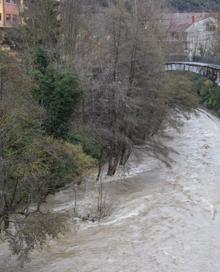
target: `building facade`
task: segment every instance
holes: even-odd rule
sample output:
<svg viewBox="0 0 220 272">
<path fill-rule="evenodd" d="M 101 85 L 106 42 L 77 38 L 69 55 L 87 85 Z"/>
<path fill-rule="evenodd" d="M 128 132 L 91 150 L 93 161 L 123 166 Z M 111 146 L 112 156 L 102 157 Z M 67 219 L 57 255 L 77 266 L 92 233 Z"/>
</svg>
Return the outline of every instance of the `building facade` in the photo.
<svg viewBox="0 0 220 272">
<path fill-rule="evenodd" d="M 216 33 L 218 25 L 216 15 L 212 13 L 174 13 L 172 14 L 167 14 L 165 18 L 165 23 L 167 27 L 168 31 L 168 38 L 169 42 L 173 44 L 177 48 L 189 57 L 192 58 L 196 56 L 203 56 L 211 54 L 215 45 L 216 39 Z"/>
<path fill-rule="evenodd" d="M 20 16 L 19 18 L 20 8 L 23 3 L 23 1 L 21 0 L 0 0 L 0 28 L 8 28 L 12 27 L 20 22 Z"/>
<path fill-rule="evenodd" d="M 214 17 L 208 17 L 192 24 L 191 26 L 186 29 L 186 40 L 185 44 L 188 55 L 192 58 L 195 56 L 205 56 L 213 53 L 213 50 L 215 46 L 216 41 L 217 21 Z"/>
</svg>

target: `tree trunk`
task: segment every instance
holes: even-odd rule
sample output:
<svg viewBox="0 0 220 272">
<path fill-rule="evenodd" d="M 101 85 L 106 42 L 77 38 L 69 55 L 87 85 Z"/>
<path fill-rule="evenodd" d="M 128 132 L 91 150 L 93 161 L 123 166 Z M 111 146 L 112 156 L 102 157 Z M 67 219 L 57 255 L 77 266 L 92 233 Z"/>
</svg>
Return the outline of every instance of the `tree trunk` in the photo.
<svg viewBox="0 0 220 272">
<path fill-rule="evenodd" d="M 7 230 L 9 227 L 9 223 L 10 225 L 9 220 L 9 215 L 7 212 L 4 216 L 4 230 Z"/>
<path fill-rule="evenodd" d="M 98 172 L 96 180 L 97 182 L 99 180 L 101 175 L 103 164 L 103 151 L 102 149 L 101 154 L 99 161 L 98 168 Z"/>
<path fill-rule="evenodd" d="M 122 152 L 120 160 L 120 164 L 121 166 L 125 166 L 125 165 L 127 162 L 131 154 L 132 150 L 131 148 L 124 148 Z"/>
<path fill-rule="evenodd" d="M 118 164 L 119 164 L 120 156 L 118 155 L 117 154 L 114 158 L 112 154 L 109 160 L 108 170 L 107 175 L 110 176 L 114 176 L 116 172 Z"/>
</svg>

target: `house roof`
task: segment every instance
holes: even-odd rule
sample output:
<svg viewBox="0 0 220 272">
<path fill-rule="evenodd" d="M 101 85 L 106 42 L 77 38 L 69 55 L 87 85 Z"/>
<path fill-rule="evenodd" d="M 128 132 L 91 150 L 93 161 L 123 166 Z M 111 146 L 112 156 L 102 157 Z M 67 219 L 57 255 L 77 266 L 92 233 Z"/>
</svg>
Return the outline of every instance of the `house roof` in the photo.
<svg viewBox="0 0 220 272">
<path fill-rule="evenodd" d="M 163 18 L 164 25 L 168 28 L 170 32 L 183 32 L 187 30 L 193 24 L 205 19 L 212 17 L 216 16 L 215 15 L 214 13 L 167 13 L 169 14 L 165 14 Z"/>
</svg>

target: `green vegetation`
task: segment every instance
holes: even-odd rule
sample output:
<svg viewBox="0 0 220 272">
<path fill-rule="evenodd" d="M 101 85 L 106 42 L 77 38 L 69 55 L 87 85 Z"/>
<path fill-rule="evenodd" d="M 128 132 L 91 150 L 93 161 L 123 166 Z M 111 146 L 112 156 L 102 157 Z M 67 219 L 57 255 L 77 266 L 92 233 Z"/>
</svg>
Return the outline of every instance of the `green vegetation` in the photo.
<svg viewBox="0 0 220 272">
<path fill-rule="evenodd" d="M 210 80 L 199 75 L 190 73 L 180 72 L 173 72 L 169 73 L 168 92 L 173 93 L 170 103 L 175 105 L 179 105 L 183 110 L 189 110 L 193 108 L 197 108 L 199 104 L 209 109 L 215 111 L 220 116 L 220 87 Z"/>
<path fill-rule="evenodd" d="M 99 161 L 101 159 L 103 151 L 103 146 L 90 137 L 85 135 L 83 136 L 79 134 L 69 134 L 67 138 L 67 141 L 73 144 L 82 146 L 84 152 L 88 155 Z"/>
<path fill-rule="evenodd" d="M 58 6 L 49 4 L 55 1 L 31 1 L 29 9 L 25 10 L 24 19 L 26 23 L 18 28 L 15 36 L 11 32 L 7 38 L 15 51 L 8 51 L 0 50 L 0 233 L 1 239 L 8 241 L 12 252 L 17 255 L 22 262 L 27 260 L 30 252 L 37 247 L 41 247 L 49 237 L 54 238 L 65 229 L 67 218 L 65 214 L 56 214 L 41 207 L 48 196 L 69 183 L 80 184 L 82 176 L 97 164 L 95 159 L 85 153 L 81 145 L 72 143 L 66 139 L 73 123 L 73 114 L 76 110 L 82 96 L 82 91 L 80 81 L 76 73 L 65 69 L 60 69 L 58 63 L 55 59 L 55 55 L 58 33 L 54 31 L 54 22 L 58 23 L 57 13 L 52 11 Z M 38 16 L 42 12 L 48 20 L 47 25 L 43 25 Z M 45 9 L 41 9 L 43 4 Z"/>
<path fill-rule="evenodd" d="M 41 118 L 44 114 L 44 110 L 34 100 L 29 91 L 32 84 L 30 79 L 16 59 L 0 51 L 1 67 L 0 73 L 1 77 L 0 130 L 0 170 L 0 189 L 2 193 L 0 199 L 0 233 L 5 234 L 1 237 L 8 240 L 13 253 L 17 254 L 22 261 L 27 259 L 29 251 L 44 243 L 48 236 L 55 237 L 65 228 L 65 216 L 46 212 L 40 208 L 46 199 L 47 195 L 53 193 L 59 188 L 73 182 L 78 183 L 87 170 L 96 165 L 96 161 L 84 153 L 81 146 L 72 144 L 61 139 L 56 139 L 53 135 L 49 135 L 42 125 L 46 119 Z M 62 80 L 58 83 L 62 84 Z"/>
<path fill-rule="evenodd" d="M 191 76 L 182 73 L 176 72 L 172 72 L 168 74 L 170 75 L 169 76 L 167 89 L 169 94 L 170 99 L 169 101 L 170 107 L 177 107 L 183 111 L 190 111 L 197 108 L 199 103 L 199 99 L 197 94 L 195 90 L 196 90 L 195 85 L 191 77 Z"/>
<path fill-rule="evenodd" d="M 45 108 L 46 112 L 46 117 L 43 124 L 48 135 L 52 135 L 57 138 L 64 138 L 67 136 L 70 126 L 71 117 L 77 106 L 82 96 L 82 92 L 79 81 L 78 77 L 75 73 L 65 72 L 60 72 L 52 66 L 49 65 L 49 60 L 46 53 L 40 47 L 37 52 L 34 63 L 36 67 L 33 72 L 34 82 L 34 87 L 32 91 L 34 97 L 38 100 L 39 104 Z"/>
<path fill-rule="evenodd" d="M 220 87 L 216 86 L 213 82 L 207 79 L 205 79 L 200 76 L 194 76 L 193 79 L 195 83 L 196 89 L 200 99 L 200 103 L 209 109 L 214 110 L 219 116 L 220 114 Z"/>
</svg>

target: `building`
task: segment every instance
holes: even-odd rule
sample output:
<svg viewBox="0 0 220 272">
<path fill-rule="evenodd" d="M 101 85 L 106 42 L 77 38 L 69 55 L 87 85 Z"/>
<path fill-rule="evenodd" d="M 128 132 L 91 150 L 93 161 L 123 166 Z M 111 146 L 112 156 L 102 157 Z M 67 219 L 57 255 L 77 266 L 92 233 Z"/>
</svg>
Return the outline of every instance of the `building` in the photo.
<svg viewBox="0 0 220 272">
<path fill-rule="evenodd" d="M 23 3 L 23 1 L 21 0 L 0 0 L 0 28 L 8 28 L 12 27 L 20 22 L 19 14 L 20 8 Z"/>
<path fill-rule="evenodd" d="M 217 23 L 216 14 L 210 13 L 174 13 L 170 14 L 166 14 L 163 19 L 167 28 L 168 32 L 168 40 L 177 48 L 192 59 L 195 56 L 204 56 L 212 53 L 216 40 Z"/>
</svg>

